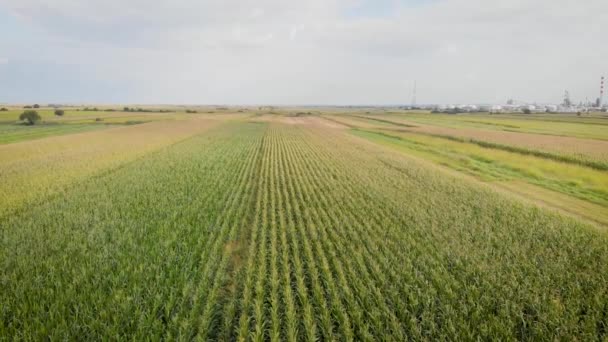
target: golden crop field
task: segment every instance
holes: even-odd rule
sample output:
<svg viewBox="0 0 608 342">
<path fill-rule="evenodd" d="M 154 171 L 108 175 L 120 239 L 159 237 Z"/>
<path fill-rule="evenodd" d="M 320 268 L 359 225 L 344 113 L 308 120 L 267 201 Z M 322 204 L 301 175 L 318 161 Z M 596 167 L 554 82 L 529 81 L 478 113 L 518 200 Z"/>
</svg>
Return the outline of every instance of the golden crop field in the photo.
<svg viewBox="0 0 608 342">
<path fill-rule="evenodd" d="M 483 142 L 445 138 L 453 131 L 419 132 L 405 124 L 408 118 L 341 113 L 284 108 L 273 110 L 227 110 L 143 123 L 0 144 L 0 340 L 219 340 L 223 341 L 480 340 L 605 340 L 608 330 L 608 171 L 597 165 L 557 156 L 542 143 L 526 145 L 527 153 L 506 134 L 462 130 L 462 136 Z M 417 113 L 418 121 L 439 120 Z M 568 123 L 560 122 L 560 132 L 569 131 Z"/>
<path fill-rule="evenodd" d="M 3 185 L 0 189 L 0 216 L 22 207 L 25 203 L 39 200 L 63 189 L 80 180 L 85 180 L 105 169 L 111 169 L 156 150 L 199 133 L 213 125 L 214 120 L 198 119 L 182 121 L 156 122 L 85 133 L 64 135 L 10 144 L 0 145 L 0 162 L 1 168 L 0 181 Z"/>
</svg>

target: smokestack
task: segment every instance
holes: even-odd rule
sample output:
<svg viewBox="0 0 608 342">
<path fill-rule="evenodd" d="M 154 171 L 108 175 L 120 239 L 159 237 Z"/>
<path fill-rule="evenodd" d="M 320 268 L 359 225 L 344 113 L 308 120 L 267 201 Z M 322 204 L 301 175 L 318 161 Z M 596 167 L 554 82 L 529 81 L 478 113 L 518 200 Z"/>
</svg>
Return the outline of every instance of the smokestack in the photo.
<svg viewBox="0 0 608 342">
<path fill-rule="evenodd" d="M 600 92 L 599 103 L 599 104 L 600 109 L 603 105 L 603 101 L 604 87 L 604 80 L 605 80 L 604 76 L 601 76 Z"/>
</svg>

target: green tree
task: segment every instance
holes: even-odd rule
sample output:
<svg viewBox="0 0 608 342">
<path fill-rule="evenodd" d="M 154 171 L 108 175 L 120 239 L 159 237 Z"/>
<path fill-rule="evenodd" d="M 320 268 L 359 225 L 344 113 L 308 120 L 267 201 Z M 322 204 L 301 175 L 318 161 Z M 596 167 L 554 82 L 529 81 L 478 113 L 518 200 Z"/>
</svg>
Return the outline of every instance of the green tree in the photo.
<svg viewBox="0 0 608 342">
<path fill-rule="evenodd" d="M 26 110 L 19 116 L 19 120 L 23 121 L 25 124 L 29 125 L 33 125 L 42 119 L 41 118 L 40 116 L 36 111 L 32 110 Z"/>
<path fill-rule="evenodd" d="M 65 114 L 64 110 L 60 109 L 56 109 L 54 113 L 57 116 L 63 116 Z"/>
</svg>

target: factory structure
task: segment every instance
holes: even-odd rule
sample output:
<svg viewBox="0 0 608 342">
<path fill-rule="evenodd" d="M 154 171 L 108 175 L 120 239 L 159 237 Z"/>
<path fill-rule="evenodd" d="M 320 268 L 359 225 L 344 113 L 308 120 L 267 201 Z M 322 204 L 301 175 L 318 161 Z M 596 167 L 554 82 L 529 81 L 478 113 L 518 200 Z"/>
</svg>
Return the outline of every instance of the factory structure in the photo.
<svg viewBox="0 0 608 342">
<path fill-rule="evenodd" d="M 562 102 L 558 104 L 541 104 L 520 102 L 510 99 L 504 104 L 460 104 L 446 105 L 418 106 L 417 108 L 433 110 L 433 112 L 446 113 L 488 112 L 493 113 L 571 113 L 604 112 L 608 112 L 608 101 L 605 101 L 604 96 L 605 77 L 601 75 L 598 96 L 594 101 L 587 99 L 583 102 L 575 103 L 571 100 L 569 92 L 566 90 L 563 96 Z"/>
</svg>

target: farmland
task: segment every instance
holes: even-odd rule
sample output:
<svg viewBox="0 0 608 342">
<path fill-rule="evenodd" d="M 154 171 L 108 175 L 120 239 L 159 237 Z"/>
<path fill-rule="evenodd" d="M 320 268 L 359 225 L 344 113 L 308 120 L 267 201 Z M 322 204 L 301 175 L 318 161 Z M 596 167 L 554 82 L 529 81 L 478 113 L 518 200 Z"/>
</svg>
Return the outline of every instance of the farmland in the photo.
<svg viewBox="0 0 608 342">
<path fill-rule="evenodd" d="M 490 185 L 496 189 L 518 195 L 526 200 L 531 200 L 538 205 L 554 208 L 603 225 L 608 225 L 608 212 L 605 201 L 608 197 L 608 118 L 598 113 L 583 117 L 560 115 L 494 115 L 480 114 L 452 115 L 413 113 L 364 112 L 358 113 L 326 114 L 325 118 L 349 128 L 350 133 L 411 156 L 415 156 L 462 175 L 471 176 L 473 180 Z M 588 127 L 589 131 L 599 132 L 592 138 L 582 138 L 583 127 Z M 535 127 L 543 127 L 544 133 L 532 133 Z"/>
<path fill-rule="evenodd" d="M 608 190 L 605 119 L 600 116 L 581 119 L 560 117 L 543 125 L 529 118 L 487 116 L 443 118 L 426 113 L 373 113 L 326 110 L 301 116 L 287 109 L 274 111 L 252 110 L 188 115 L 181 113 L 144 114 L 152 120 L 132 119 L 140 113 L 68 113 L 58 125 L 96 125 L 88 120 L 146 121 L 130 125 L 113 125 L 4 141 L 0 148 L 0 316 L 0 340 L 74 340 L 122 339 L 137 340 L 406 340 L 602 340 L 608 338 Z M 598 151 L 563 143 L 561 150 L 543 147 L 546 138 L 584 140 Z M 520 146 L 503 136 L 504 125 L 511 125 L 509 134 L 527 134 Z"/>
<path fill-rule="evenodd" d="M 170 112 L 166 113 L 126 112 L 108 108 L 111 112 L 104 110 L 83 110 L 79 109 L 65 110 L 65 114 L 61 116 L 54 115 L 54 110 L 46 108 L 37 111 L 40 115 L 43 122 L 32 127 L 27 127 L 15 124 L 16 119 L 22 111 L 17 109 L 0 112 L 0 145 L 8 143 L 31 140 L 67 134 L 112 128 L 117 126 L 132 125 L 156 121 L 168 121 L 181 120 L 188 117 L 183 113 Z"/>
</svg>

